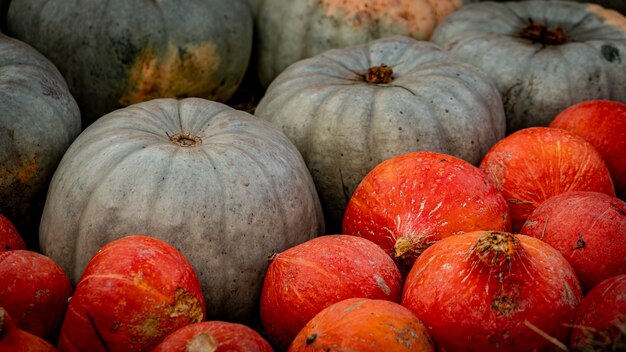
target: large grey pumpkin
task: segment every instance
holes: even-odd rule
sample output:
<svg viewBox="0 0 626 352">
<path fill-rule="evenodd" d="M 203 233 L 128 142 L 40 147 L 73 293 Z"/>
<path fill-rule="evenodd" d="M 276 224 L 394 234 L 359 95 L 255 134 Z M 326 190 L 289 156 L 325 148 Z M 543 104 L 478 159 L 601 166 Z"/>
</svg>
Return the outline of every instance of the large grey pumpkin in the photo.
<svg viewBox="0 0 626 352">
<path fill-rule="evenodd" d="M 597 5 L 560 1 L 526 1 L 522 2 L 484 2 L 467 5 L 446 18 L 434 32 L 432 41 L 442 46 L 471 63 L 483 68 L 496 83 L 502 95 L 507 117 L 508 133 L 530 126 L 547 126 L 559 112 L 578 102 L 593 99 L 607 99 L 626 102 L 626 19 L 616 11 L 608 10 Z"/>
<path fill-rule="evenodd" d="M 430 42 L 418 41 L 406 36 L 395 36 L 377 40 L 366 44 L 331 50 L 312 58 L 302 60 L 290 66 L 272 82 L 256 109 L 255 115 L 272 122 L 283 130 L 302 154 L 316 183 L 329 229 L 339 231 L 347 201 L 364 176 L 379 163 L 394 156 L 411 151 L 428 150 L 454 155 L 477 165 L 485 153 L 505 134 L 505 118 L 500 96 L 494 84 L 483 72 Z"/>
<path fill-rule="evenodd" d="M 194 267 L 201 282 L 207 305 L 207 318 L 246 321 L 254 320 L 269 254 L 282 251 L 323 233 L 323 220 L 320 204 L 310 175 L 298 151 L 280 130 L 249 114 L 216 102 L 195 98 L 181 100 L 157 99 L 132 105 L 103 116 L 82 132 L 65 154 L 52 180 L 45 205 L 40 231 L 41 250 L 58 263 L 76 283 L 90 259 L 98 249 L 110 241 L 127 235 L 147 235 L 162 239 L 180 249 Z"/>
<path fill-rule="evenodd" d="M 37 231 L 48 184 L 62 156 L 81 129 L 81 119 L 78 107 L 70 93 L 63 78 L 55 66 L 46 58 L 30 46 L 0 33 L 0 212 L 15 224 L 31 249 L 37 250 Z"/>
<path fill-rule="evenodd" d="M 74 0 L 12 0 L 7 17 L 8 33 L 32 45 L 49 58 L 63 74 L 82 111 L 84 120 L 90 122 L 111 111 L 130 104 L 161 97 L 198 97 L 225 102 L 236 91 L 248 65 L 252 46 L 252 17 L 247 0 L 206 0 L 198 1 L 176 0 L 156 1 L 140 0 L 80 1 Z"/>
<path fill-rule="evenodd" d="M 429 39 L 434 29 L 443 18 L 470 0 L 378 0 L 374 1 L 352 0 L 248 0 L 252 7 L 255 19 L 255 29 L 256 43 L 255 58 L 260 82 L 263 87 L 267 87 L 272 80 L 289 65 L 297 61 L 317 55 L 330 49 L 365 43 L 380 38 L 393 35 L 406 35 L 421 40 Z"/>
</svg>

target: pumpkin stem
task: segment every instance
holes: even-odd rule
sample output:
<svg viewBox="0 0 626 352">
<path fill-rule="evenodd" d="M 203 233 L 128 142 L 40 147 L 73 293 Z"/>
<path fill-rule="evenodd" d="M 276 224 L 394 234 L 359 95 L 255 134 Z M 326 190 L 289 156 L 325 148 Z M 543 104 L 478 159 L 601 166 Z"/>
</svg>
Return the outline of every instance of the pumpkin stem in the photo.
<svg viewBox="0 0 626 352">
<path fill-rule="evenodd" d="M 525 39 L 530 40 L 534 43 L 540 43 L 544 46 L 549 45 L 560 45 L 565 43 L 566 39 L 565 34 L 562 28 L 558 27 L 550 29 L 544 24 L 535 24 L 532 19 L 528 19 L 529 23 L 527 27 L 523 28 L 520 32 L 520 37 Z"/>
<path fill-rule="evenodd" d="M 367 83 L 374 84 L 385 84 L 389 83 L 393 81 L 393 70 L 389 67 L 383 63 L 379 66 L 374 66 L 369 68 L 367 72 L 364 74 L 363 78 Z"/>
<path fill-rule="evenodd" d="M 519 248 L 520 244 L 518 239 L 513 234 L 505 232 L 492 231 L 480 237 L 473 247 L 470 253 L 474 253 L 484 264 L 496 266 L 506 262 L 510 264 L 510 260 L 512 256 Z"/>
<path fill-rule="evenodd" d="M 198 136 L 187 133 L 179 133 L 172 136 L 169 136 L 170 141 L 182 147 L 192 147 L 197 146 L 202 144 L 202 139 Z"/>
</svg>

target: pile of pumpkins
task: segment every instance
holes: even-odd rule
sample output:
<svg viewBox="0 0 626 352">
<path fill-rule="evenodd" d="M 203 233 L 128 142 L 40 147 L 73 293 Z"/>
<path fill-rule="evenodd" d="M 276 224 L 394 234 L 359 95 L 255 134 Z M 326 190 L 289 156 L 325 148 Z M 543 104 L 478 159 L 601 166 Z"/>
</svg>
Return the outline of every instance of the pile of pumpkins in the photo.
<svg viewBox="0 0 626 352">
<path fill-rule="evenodd" d="M 162 351 L 228 346 L 242 350 L 429 350 L 452 351 L 467 345 L 481 351 L 579 348 L 586 335 L 569 339 L 577 310 L 594 289 L 611 279 L 614 297 L 613 311 L 626 316 L 626 277 L 626 16 L 626 8 L 621 1 L 393 1 L 221 0 L 151 2 L 72 2 L 56 0 L 0 0 L 0 84 L 0 277 L 13 273 L 12 281 L 44 272 L 48 288 L 30 284 L 36 297 L 54 292 L 55 299 L 37 307 L 17 285 L 0 289 L 0 346 L 36 336 L 27 344 L 47 350 Z M 424 311 L 451 311 L 459 302 L 433 308 L 427 303 L 442 301 L 447 292 L 434 290 L 428 299 L 421 285 L 446 273 L 468 275 L 483 264 L 493 281 L 514 291 L 529 283 L 503 278 L 505 273 L 534 280 L 532 285 L 566 284 L 545 292 L 545 302 L 492 291 L 487 311 L 501 319 L 490 328 L 457 320 L 430 320 Z M 345 320 L 324 331 L 323 324 L 350 312 L 360 321 L 393 327 L 365 337 L 339 327 Z M 440 250 L 457 246 L 464 257 L 472 268 L 444 261 L 435 275 L 428 273 Z M 555 313 L 541 323 L 516 316 L 521 299 Z M 29 325 L 15 311 L 17 295 L 40 323 Z M 578 221 L 568 229 L 551 229 L 551 217 L 567 216 L 558 223 Z M 371 341 L 370 345 L 336 345 L 349 339 Z M 596 225 L 598 238 L 580 234 Z M 540 266 L 560 268 L 550 272 L 529 270 Z M 486 304 L 459 294 L 479 308 Z M 446 242 L 463 237 L 470 244 Z M 575 236 L 572 244 L 558 236 Z"/>
</svg>

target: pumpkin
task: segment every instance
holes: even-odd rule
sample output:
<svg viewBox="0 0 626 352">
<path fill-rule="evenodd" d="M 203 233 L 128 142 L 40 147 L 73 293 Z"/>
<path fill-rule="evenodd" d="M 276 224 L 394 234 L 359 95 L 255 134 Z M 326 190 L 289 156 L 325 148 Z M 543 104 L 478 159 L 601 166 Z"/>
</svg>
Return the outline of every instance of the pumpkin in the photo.
<svg viewBox="0 0 626 352">
<path fill-rule="evenodd" d="M 394 36 L 373 41 L 366 44 L 331 50 L 317 56 L 295 63 L 283 72 L 270 86 L 256 108 L 255 115 L 280 127 L 294 143 L 303 156 L 315 182 L 324 210 L 329 232 L 339 232 L 346 204 L 359 183 L 368 172 L 381 162 L 394 156 L 418 150 L 428 150 L 452 155 L 477 165 L 483 156 L 505 134 L 505 118 L 499 93 L 489 78 L 481 71 L 433 44 L 403 36 Z"/>
<path fill-rule="evenodd" d="M 73 290 L 69 279 L 61 267 L 49 258 L 39 253 L 26 250 L 13 250 L 0 253 L 0 292 L 0 306 L 4 307 L 12 317 L 16 325 L 23 330 L 52 342 L 56 341 L 68 305 L 68 301 Z"/>
<path fill-rule="evenodd" d="M 405 276 L 411 269 L 416 258 L 427 248 L 442 238 L 477 230 L 494 230 L 511 231 L 511 222 L 508 204 L 500 192 L 481 170 L 461 159 L 439 153 L 422 151 L 400 155 L 384 161 L 369 172 L 359 185 L 348 203 L 343 224 L 343 233 L 363 237 L 376 243 L 395 260 Z"/>
<path fill-rule="evenodd" d="M 372 352 L 380 351 L 395 352 L 431 352 L 436 351 L 424 324 L 411 311 L 397 303 L 388 301 L 368 298 L 351 298 L 334 303 L 320 312 L 311 319 L 298 334 L 289 348 L 288 352 L 311 351 L 349 351 Z"/>
<path fill-rule="evenodd" d="M 205 315 L 205 304 L 197 276 L 187 259 L 173 246 L 164 241 L 149 236 L 127 236 L 110 242 L 99 250 L 92 258 L 80 279 L 72 296 L 62 327 L 58 345 L 61 351 L 90 351 L 99 352 L 152 351 L 166 336 L 184 326 L 202 321 Z"/>
<path fill-rule="evenodd" d="M 572 351 L 626 351 L 626 273 L 605 279 L 590 291 L 583 299 L 577 310 L 569 345 Z"/>
<path fill-rule="evenodd" d="M 529 216 L 521 229 L 520 233 L 538 238 L 554 247 L 565 257 L 575 270 L 584 291 L 587 292 L 603 280 L 616 275 L 626 274 L 626 202 L 606 194 L 597 192 L 579 191 L 570 191 L 550 197 L 538 206 Z"/>
<path fill-rule="evenodd" d="M 461 7 L 466 0 L 424 0 L 420 1 L 408 0 L 345 1 L 333 0 L 314 1 L 304 0 L 249 0 L 252 6 L 255 19 L 256 46 L 255 55 L 259 79 L 263 87 L 267 87 L 274 78 L 290 65 L 300 60 L 320 54 L 326 50 L 360 44 L 391 35 L 405 35 L 420 40 L 428 40 L 434 29 L 445 16 Z"/>
<path fill-rule="evenodd" d="M 221 321 L 206 321 L 185 326 L 168 335 L 152 352 L 243 352 L 249 351 L 262 352 L 272 352 L 274 351 L 268 342 L 256 331 L 245 325 Z"/>
<path fill-rule="evenodd" d="M 307 322 L 323 309 L 336 302 L 353 297 L 379 299 L 399 302 L 402 289 L 402 278 L 397 267 L 381 248 L 367 239 L 352 236 L 338 235 L 326 235 L 311 240 L 286 250 L 273 257 L 266 274 L 261 297 L 260 314 L 263 327 L 270 340 L 281 350 L 285 350 Z"/>
<path fill-rule="evenodd" d="M 44 209 L 40 234 L 41 250 L 65 269 L 75 284 L 91 258 L 105 243 L 126 235 L 147 235 L 162 239 L 180 249 L 192 264 L 200 279 L 207 304 L 207 318 L 231 321 L 246 320 L 256 315 L 268 255 L 275 251 L 280 252 L 324 232 L 322 212 L 312 179 L 299 152 L 279 129 L 242 111 L 236 110 L 220 103 L 197 98 L 182 99 L 158 99 L 129 106 L 106 115 L 84 130 L 67 151 L 53 177 Z"/>
<path fill-rule="evenodd" d="M 0 213 L 0 252 L 14 250 L 23 250 L 27 249 L 26 245 L 21 236 L 11 221 L 10 221 Z"/>
<path fill-rule="evenodd" d="M 235 92 L 246 70 L 252 48 L 252 18 L 247 0 L 168 1 L 164 2 L 142 1 L 117 1 L 113 3 L 87 1 L 43 0 L 13 0 L 9 8 L 7 23 L 9 34 L 32 45 L 50 59 L 61 71 L 80 107 L 86 124 L 115 109 L 139 102 L 161 97 L 181 98 L 193 96 L 224 102 Z"/>
<path fill-rule="evenodd" d="M 535 126 L 547 126 L 559 112 L 578 102 L 594 99 L 608 99 L 626 102 L 626 60 L 622 57 L 626 51 L 626 18 L 614 11 L 610 11 L 595 4 L 586 4 L 567 1 L 524 1 L 520 2 L 484 2 L 467 5 L 445 18 L 433 33 L 431 40 L 471 63 L 485 70 L 495 82 L 500 91 L 507 116 L 507 130 L 508 134 L 523 128 Z"/>
<path fill-rule="evenodd" d="M 51 62 L 30 46 L 0 33 L 0 85 L 2 93 L 0 99 L 0 213 L 10 219 L 23 237 L 28 247 L 37 250 L 37 233 L 48 184 L 62 156 L 76 136 L 80 133 L 81 123 L 80 112 L 62 76 Z"/>
<path fill-rule="evenodd" d="M 608 9 L 612 9 L 621 12 L 622 14 L 626 13 L 626 3 L 622 0 L 569 0 L 575 2 L 592 3 L 597 4 Z M 494 0 L 497 1 L 522 1 L 520 0 Z M 485 1 L 495 1 L 493 0 L 482 0 Z M 561 0 L 550 0 L 553 1 L 563 1 Z"/>
<path fill-rule="evenodd" d="M 580 285 L 572 267 L 558 251 L 544 242 L 533 237 L 495 231 L 475 231 L 463 235 L 451 236 L 441 240 L 425 250 L 415 263 L 405 282 L 402 304 L 422 320 L 439 351 L 505 351 L 509 352 L 552 351 L 554 347 L 546 335 L 565 342 L 569 336 L 576 311 L 583 298 Z M 545 335 L 538 334 L 536 330 L 543 331 Z"/>
<path fill-rule="evenodd" d="M 0 306 L 0 351 L 15 352 L 57 352 L 56 348 L 51 344 L 42 338 L 25 331 L 16 326 L 9 314 L 4 308 Z"/>
<path fill-rule="evenodd" d="M 578 103 L 571 106 L 560 112 L 550 124 L 549 127 L 560 128 L 573 132 L 592 144 L 598 151 L 606 163 L 612 178 L 617 196 L 626 201 L 626 104 L 608 100 L 592 100 Z"/>
<path fill-rule="evenodd" d="M 566 130 L 547 127 L 530 127 L 515 132 L 496 143 L 485 156 L 479 166 L 508 202 L 510 210 L 513 232 L 519 232 L 530 214 L 545 201 L 551 197 L 570 191 L 591 191 L 603 193 L 615 197 L 614 187 L 606 164 L 597 150 L 589 143 L 582 138 Z"/>
</svg>

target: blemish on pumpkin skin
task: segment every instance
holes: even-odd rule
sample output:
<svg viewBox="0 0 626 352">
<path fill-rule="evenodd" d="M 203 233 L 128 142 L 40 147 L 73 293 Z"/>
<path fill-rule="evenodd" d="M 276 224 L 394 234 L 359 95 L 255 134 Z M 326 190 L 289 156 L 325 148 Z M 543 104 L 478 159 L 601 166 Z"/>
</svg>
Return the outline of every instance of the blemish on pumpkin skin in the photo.
<svg viewBox="0 0 626 352">
<path fill-rule="evenodd" d="M 125 106 L 140 102 L 162 97 L 175 98 L 182 98 L 191 96 L 209 99 L 216 99 L 220 91 L 215 89 L 219 82 L 213 82 L 213 77 L 220 64 L 220 57 L 215 45 L 211 42 L 206 43 L 188 44 L 182 47 L 170 43 L 164 52 L 157 52 L 150 46 L 144 47 L 131 65 L 128 78 L 128 85 L 118 102 Z"/>
<path fill-rule="evenodd" d="M 40 170 L 38 166 L 37 157 L 33 156 L 27 162 L 20 165 L 17 169 L 9 170 L 4 170 L 0 171 L 0 181 L 13 179 L 18 181 L 23 184 L 29 185 L 34 177 L 35 178 Z"/>
<path fill-rule="evenodd" d="M 361 0 L 322 0 L 319 7 L 325 16 L 340 19 L 344 22 L 347 18 L 357 28 L 375 26 L 385 23 L 406 27 L 407 34 L 417 39 L 428 39 L 438 23 L 450 13 L 463 5 L 461 0 L 446 1 L 434 0 L 375 0 L 366 2 Z"/>
</svg>

